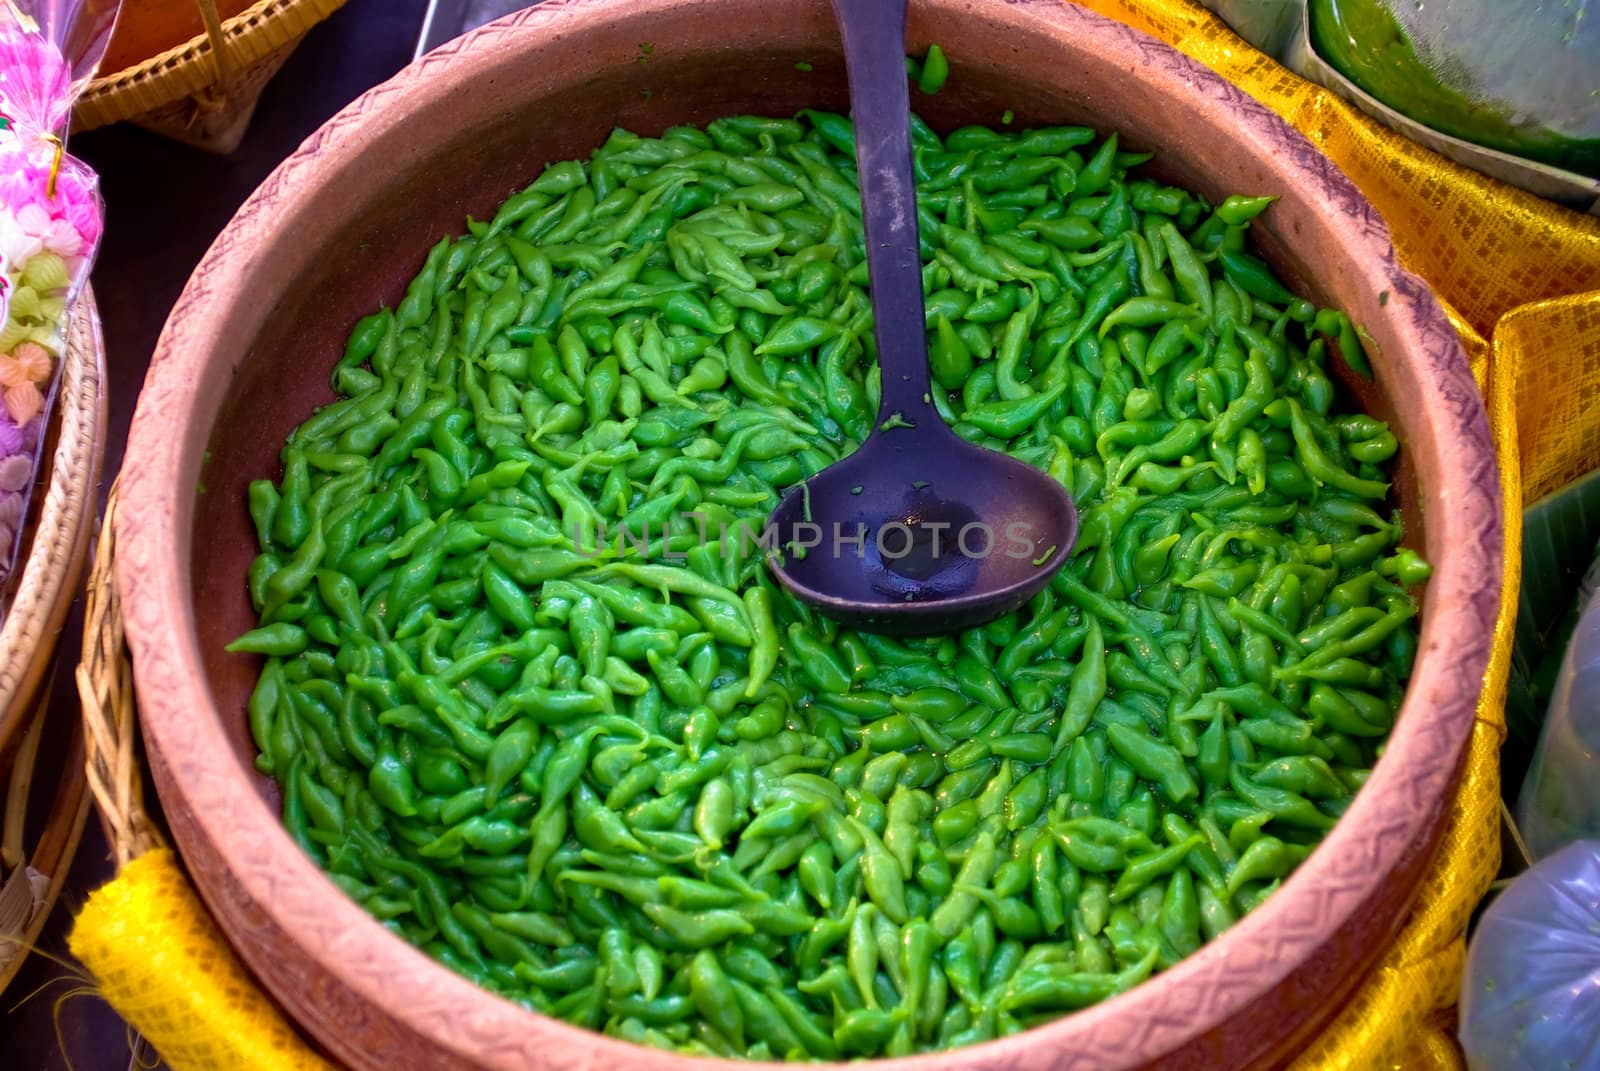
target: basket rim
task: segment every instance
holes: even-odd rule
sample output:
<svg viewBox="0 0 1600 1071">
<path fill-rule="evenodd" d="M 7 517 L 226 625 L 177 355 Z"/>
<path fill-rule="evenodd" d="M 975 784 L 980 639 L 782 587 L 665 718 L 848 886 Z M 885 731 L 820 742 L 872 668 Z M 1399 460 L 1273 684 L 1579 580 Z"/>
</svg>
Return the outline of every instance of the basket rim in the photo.
<svg viewBox="0 0 1600 1071">
<path fill-rule="evenodd" d="M 56 646 L 65 616 L 78 590 L 93 529 L 94 503 L 105 449 L 107 402 L 104 393 L 104 347 L 98 312 L 92 292 L 86 287 L 71 318 L 56 408 L 61 433 L 43 483 L 34 488 L 45 496 L 32 543 L 19 567 L 21 578 L 0 632 L 0 750 L 24 721 Z"/>
<path fill-rule="evenodd" d="M 210 40 L 205 33 L 123 70 L 95 77 L 76 104 L 74 112 L 75 130 L 82 131 L 133 118 L 183 98 L 207 92 L 219 83 Z M 229 62 L 236 71 L 256 64 L 297 43 L 309 30 L 345 4 L 346 0 L 259 0 L 250 7 L 222 23 L 222 35 L 227 44 Z"/>
</svg>

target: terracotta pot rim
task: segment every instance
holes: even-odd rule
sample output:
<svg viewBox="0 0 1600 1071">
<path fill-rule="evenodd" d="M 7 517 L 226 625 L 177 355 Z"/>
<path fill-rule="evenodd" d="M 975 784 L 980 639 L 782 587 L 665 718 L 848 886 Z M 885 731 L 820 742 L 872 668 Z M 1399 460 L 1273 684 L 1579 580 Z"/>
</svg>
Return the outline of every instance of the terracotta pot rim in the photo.
<svg viewBox="0 0 1600 1071">
<path fill-rule="evenodd" d="M 1390 292 L 1389 308 L 1409 318 L 1397 331 L 1429 360 L 1404 360 L 1385 370 L 1392 390 L 1416 391 L 1441 417 L 1410 449 L 1433 452 L 1445 477 L 1429 494 L 1428 536 L 1437 568 L 1428 590 L 1416 672 L 1385 756 L 1343 820 L 1280 891 L 1216 942 L 1126 995 L 1013 1038 L 967 1049 L 876 1063 L 908 1071 L 982 1064 L 1020 1068 L 1042 1066 L 1049 1052 L 1097 1050 L 1095 1036 L 1116 1016 L 1142 1021 L 1136 1052 L 1118 1048 L 1114 1066 L 1134 1066 L 1179 1047 L 1197 1027 L 1196 1004 L 1212 1017 L 1238 1015 L 1318 948 L 1328 930 L 1358 912 L 1404 854 L 1438 825 L 1429 815 L 1453 785 L 1469 738 L 1501 591 L 1500 487 L 1480 396 L 1448 320 L 1421 280 L 1399 266 L 1385 224 L 1338 169 L 1270 111 L 1207 69 L 1145 35 L 1070 4 L 973 5 L 969 0 L 928 0 L 927 7 L 1016 22 L 1041 16 L 1062 21 L 1072 35 L 1150 66 L 1142 75 L 1177 100 L 1221 99 L 1253 137 L 1282 155 L 1269 166 L 1321 192 L 1327 213 L 1348 216 L 1369 287 Z M 244 897 L 320 966 L 365 998 L 403 1007 L 414 994 L 449 995 L 471 1009 L 477 1031 L 581 1042 L 595 1061 L 640 1059 L 638 1047 L 539 1016 L 483 992 L 388 932 L 337 889 L 294 844 L 251 786 L 249 771 L 230 754 L 201 660 L 188 564 L 193 510 L 191 464 L 174 445 L 173 420 L 187 420 L 201 402 L 198 371 L 230 345 L 210 313 L 210 302 L 248 292 L 254 259 L 239 237 L 249 224 L 291 226 L 303 191 L 338 173 L 342 152 L 368 133 L 405 121 L 411 94 L 443 94 L 517 46 L 575 33 L 619 10 L 618 0 L 572 0 L 535 6 L 447 45 L 362 96 L 323 126 L 254 193 L 209 251 L 174 309 L 156 351 L 131 432 L 121 487 L 119 586 L 123 595 L 145 729 L 164 800 L 183 805 L 206 835 L 221 838 L 222 852 L 270 853 L 278 870 L 270 881 L 254 871 L 198 881 L 205 897 Z M 364 961 L 352 966 L 348 948 L 317 943 L 304 919 L 281 910 L 274 893 L 286 884 L 316 889 Z M 237 819 L 242 800 L 256 813 L 257 843 L 228 846 L 238 827 L 211 824 L 224 809 Z M 651 1067 L 690 1071 L 701 1059 L 651 1051 Z M 676 0 L 626 0 L 628 11 L 672 8 Z"/>
</svg>

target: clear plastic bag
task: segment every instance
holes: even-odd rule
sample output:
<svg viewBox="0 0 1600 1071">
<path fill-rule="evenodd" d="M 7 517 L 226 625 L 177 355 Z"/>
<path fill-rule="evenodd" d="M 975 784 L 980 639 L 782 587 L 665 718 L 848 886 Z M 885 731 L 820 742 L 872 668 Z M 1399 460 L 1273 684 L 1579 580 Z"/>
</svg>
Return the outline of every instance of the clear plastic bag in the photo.
<svg viewBox="0 0 1600 1071">
<path fill-rule="evenodd" d="M 1575 842 L 1519 877 L 1494 901 L 1480 921 L 1472 943 L 1461 999 L 1461 1039 L 1472 1071 L 1600 1071 L 1600 840 Z"/>
<path fill-rule="evenodd" d="M 64 152 L 63 140 L 73 104 L 102 58 L 119 8 L 117 0 L 0 0 L 0 593 L 6 592 L 18 555 L 30 495 L 37 477 L 44 426 L 55 390 L 74 302 L 87 278 L 101 232 L 103 208 L 94 171 Z"/>
</svg>

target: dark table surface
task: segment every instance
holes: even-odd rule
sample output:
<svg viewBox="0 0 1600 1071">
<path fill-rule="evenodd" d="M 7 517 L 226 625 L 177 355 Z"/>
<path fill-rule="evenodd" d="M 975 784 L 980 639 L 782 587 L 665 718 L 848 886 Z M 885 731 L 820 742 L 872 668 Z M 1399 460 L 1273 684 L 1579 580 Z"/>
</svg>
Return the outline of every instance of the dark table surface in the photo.
<svg viewBox="0 0 1600 1071">
<path fill-rule="evenodd" d="M 160 329 L 197 261 L 248 194 L 313 130 L 347 102 L 410 62 L 427 0 L 354 0 L 311 32 L 262 97 L 248 136 L 237 151 L 226 157 L 211 156 L 130 127 L 115 127 L 76 137 L 69 148 L 99 170 L 107 209 L 107 229 L 93 278 L 106 339 L 110 414 L 102 493 L 119 466 L 135 405 Z M 132 1060 L 128 1027 L 102 1001 L 86 995 L 57 1003 L 57 999 L 81 984 L 62 964 L 34 955 L 0 1001 L 0 1069 L 12 1071 L 127 1071 Z M 53 958 L 68 958 L 64 938 L 72 916 L 91 891 L 111 876 L 113 867 L 97 823 L 92 821 L 40 947 Z M 79 716 L 71 670 L 77 659 L 81 618 L 75 612 L 62 639 L 50 722 L 61 727 Z"/>
</svg>

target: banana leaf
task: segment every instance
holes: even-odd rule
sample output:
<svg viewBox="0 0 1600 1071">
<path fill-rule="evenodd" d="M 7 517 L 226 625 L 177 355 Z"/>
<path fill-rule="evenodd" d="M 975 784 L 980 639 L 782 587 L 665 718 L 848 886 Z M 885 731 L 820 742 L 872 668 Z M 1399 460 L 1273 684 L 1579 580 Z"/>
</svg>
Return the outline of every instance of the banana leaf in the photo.
<svg viewBox="0 0 1600 1071">
<path fill-rule="evenodd" d="M 1600 536 L 1600 474 L 1599 470 L 1528 507 L 1524 514 L 1522 579 L 1508 691 L 1507 710 L 1508 737 L 1502 751 L 1502 798 L 1514 803 L 1536 745 L 1562 659 L 1580 613 L 1580 585 L 1595 559 Z"/>
</svg>

